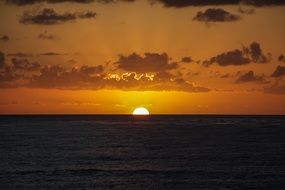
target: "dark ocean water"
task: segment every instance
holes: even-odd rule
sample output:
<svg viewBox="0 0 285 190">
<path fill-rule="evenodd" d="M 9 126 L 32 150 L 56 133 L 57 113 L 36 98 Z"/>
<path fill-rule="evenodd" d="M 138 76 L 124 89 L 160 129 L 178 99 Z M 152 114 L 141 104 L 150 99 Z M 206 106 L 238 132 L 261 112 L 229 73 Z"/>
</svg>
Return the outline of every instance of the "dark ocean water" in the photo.
<svg viewBox="0 0 285 190">
<path fill-rule="evenodd" d="M 175 115 L 142 117 L 126 116 L 87 116 L 71 115 L 69 116 L 0 116 L 0 189 L 139 189 L 272 189 L 285 189 L 285 116 L 179 116 Z"/>
</svg>

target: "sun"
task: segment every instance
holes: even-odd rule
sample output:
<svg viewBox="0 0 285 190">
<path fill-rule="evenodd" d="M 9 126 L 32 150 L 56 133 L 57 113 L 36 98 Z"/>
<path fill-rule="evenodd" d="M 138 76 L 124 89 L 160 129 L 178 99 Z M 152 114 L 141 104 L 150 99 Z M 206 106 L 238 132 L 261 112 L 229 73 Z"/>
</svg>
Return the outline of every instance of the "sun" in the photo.
<svg viewBox="0 0 285 190">
<path fill-rule="evenodd" d="M 149 115 L 150 114 L 148 110 L 146 108 L 140 107 L 138 108 L 137 108 L 133 111 L 133 115 Z"/>
</svg>

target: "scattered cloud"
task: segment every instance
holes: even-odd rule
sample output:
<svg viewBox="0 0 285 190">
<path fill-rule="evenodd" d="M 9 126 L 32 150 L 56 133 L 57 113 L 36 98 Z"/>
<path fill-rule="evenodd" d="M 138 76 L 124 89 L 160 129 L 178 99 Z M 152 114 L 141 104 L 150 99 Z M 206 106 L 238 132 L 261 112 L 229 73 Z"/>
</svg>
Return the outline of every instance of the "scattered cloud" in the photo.
<svg viewBox="0 0 285 190">
<path fill-rule="evenodd" d="M 259 43 L 255 42 L 252 42 L 249 47 L 245 47 L 241 50 L 238 49 L 222 53 L 216 56 L 202 62 L 203 65 L 207 67 L 215 63 L 216 63 L 221 66 L 223 66 L 236 65 L 234 66 L 245 65 L 251 63 L 251 62 L 256 63 L 266 63 L 270 62 L 271 58 L 271 54 L 265 55 L 264 55 L 261 48 Z"/>
<path fill-rule="evenodd" d="M 136 53 L 132 53 L 132 54 L 126 56 L 122 55 L 120 55 L 119 60 L 114 64 L 118 67 L 116 68 L 119 69 L 127 71 L 131 71 L 140 73 L 153 72 L 158 72 L 175 69 L 178 68 L 178 64 L 175 62 L 170 62 L 170 60 L 169 56 L 165 53 L 160 54 L 156 53 L 146 53 L 142 56 Z"/>
<path fill-rule="evenodd" d="M 0 44 L 2 42 L 6 42 L 10 40 L 9 36 L 5 35 L 1 36 L 0 37 Z"/>
<path fill-rule="evenodd" d="M 205 66 L 209 66 L 215 63 L 216 63 L 221 66 L 226 66 L 233 65 L 237 66 L 241 65 L 245 65 L 250 63 L 250 59 L 246 57 L 245 56 L 241 50 L 236 49 L 236 50 L 231 51 L 223 53 L 211 58 L 210 60 L 206 60 L 201 63 Z"/>
<path fill-rule="evenodd" d="M 271 59 L 271 54 L 268 53 L 267 55 L 263 54 L 260 44 L 256 42 L 252 42 L 249 47 L 244 47 L 243 49 L 244 53 L 251 57 L 251 61 L 257 63 L 266 63 L 270 61 Z"/>
<path fill-rule="evenodd" d="M 285 85 L 273 84 L 272 86 L 268 87 L 267 86 L 264 90 L 265 93 L 278 94 L 285 94 Z"/>
<path fill-rule="evenodd" d="M 261 76 L 255 75 L 254 71 L 250 71 L 246 73 L 245 74 L 240 76 L 240 77 L 234 82 L 238 84 L 243 83 L 252 82 L 261 83 L 265 83 L 269 82 L 267 80 L 266 82 L 265 75 L 259 75 Z"/>
<path fill-rule="evenodd" d="M 18 57 L 22 57 L 20 58 L 25 57 L 32 57 L 33 55 L 34 54 L 30 54 L 19 52 L 17 53 L 11 53 L 7 54 L 7 56 Z"/>
<path fill-rule="evenodd" d="M 0 69 L 4 67 L 5 63 L 5 54 L 4 53 L 0 51 Z"/>
<path fill-rule="evenodd" d="M 277 66 L 276 70 L 272 73 L 271 77 L 277 78 L 285 75 L 285 66 Z"/>
<path fill-rule="evenodd" d="M 240 16 L 233 14 L 224 10 L 225 9 L 219 8 L 210 8 L 204 11 L 205 12 L 199 11 L 193 19 L 194 20 L 201 22 L 209 23 L 212 22 L 231 22 L 236 21 L 241 19 Z"/>
<path fill-rule="evenodd" d="M 62 24 L 62 23 L 74 21 L 78 19 L 87 19 L 94 18 L 96 17 L 96 13 L 91 11 L 74 13 L 69 12 L 61 13 L 57 13 L 54 9 L 48 8 L 43 8 L 45 9 L 37 10 L 26 10 L 20 18 L 19 22 L 23 24 L 28 24 L 47 25 Z"/>
<path fill-rule="evenodd" d="M 11 61 L 13 65 L 13 68 L 21 70 L 31 71 L 35 71 L 41 68 L 40 64 L 37 62 L 31 62 L 27 59 L 24 59 L 12 58 Z"/>
<path fill-rule="evenodd" d="M 44 40 L 57 40 L 60 38 L 55 35 L 51 34 L 50 34 L 46 31 L 43 32 L 38 35 L 38 37 L 39 39 Z"/>
<path fill-rule="evenodd" d="M 193 62 L 193 59 L 189 56 L 185 57 L 184 56 L 181 60 L 181 62 L 185 63 L 189 63 Z"/>
<path fill-rule="evenodd" d="M 285 62 L 285 57 L 282 53 L 278 58 L 279 61 L 281 62 Z"/>
<path fill-rule="evenodd" d="M 86 4 L 95 2 L 104 3 L 112 3 L 121 1 L 124 2 L 133 2 L 136 0 L 4 0 L 6 4 L 10 4 L 20 6 L 30 5 L 38 3 L 77 3 Z"/>
<path fill-rule="evenodd" d="M 55 52 L 45 52 L 47 53 L 42 53 L 38 55 L 47 56 L 53 56 L 66 55 L 66 54 L 59 53 Z"/>
<path fill-rule="evenodd" d="M 160 2 L 161 3 L 166 7 L 181 8 L 191 6 L 214 6 L 221 5 L 219 6 L 226 5 L 242 5 L 240 4 L 247 5 L 251 5 L 256 7 L 269 6 L 276 6 L 285 5 L 285 1 L 283 0 L 205 0 L 201 1 L 193 0 L 181 0 L 177 1 L 173 0 L 151 0 L 152 3 Z"/>
<path fill-rule="evenodd" d="M 60 89 L 85 90 L 116 89 L 130 91 L 147 91 L 174 91 L 197 92 L 208 92 L 211 90 L 205 87 L 199 86 L 187 81 L 180 76 L 176 76 L 168 71 L 174 69 L 168 58 L 167 54 L 161 54 L 147 53 L 143 56 L 135 55 L 135 59 L 140 61 L 134 64 L 142 64 L 142 65 L 134 67 L 137 72 L 131 71 L 133 72 L 106 73 L 106 69 L 103 65 L 91 66 L 86 65 L 70 67 L 64 67 L 60 65 L 42 65 L 37 62 L 33 62 L 23 57 L 13 57 L 11 60 L 11 65 L 4 64 L 5 58 L 4 53 L 0 53 L 0 59 L 3 68 L 0 71 L 0 88 L 28 87 L 33 88 L 47 88 Z M 150 66 L 150 63 L 155 63 L 152 61 L 158 61 L 154 67 Z M 125 61 L 121 56 L 119 61 Z M 124 57 L 128 60 L 131 55 Z M 119 66 L 116 61 L 115 66 Z M 125 62 L 121 64 L 125 66 Z M 122 67 L 129 69 L 128 65 L 127 67 Z M 142 69 L 145 65 L 146 69 Z M 158 69 L 159 65 L 162 69 Z"/>
</svg>

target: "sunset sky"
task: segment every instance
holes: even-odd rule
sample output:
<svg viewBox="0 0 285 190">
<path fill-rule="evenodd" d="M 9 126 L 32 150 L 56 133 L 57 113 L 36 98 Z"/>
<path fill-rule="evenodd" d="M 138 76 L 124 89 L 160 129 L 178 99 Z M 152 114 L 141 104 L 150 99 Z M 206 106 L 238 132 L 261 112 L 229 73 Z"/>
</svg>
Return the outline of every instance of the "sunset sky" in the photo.
<svg viewBox="0 0 285 190">
<path fill-rule="evenodd" d="M 115 0 L 0 0 L 0 114 L 129 114 L 137 107 L 145 107 L 153 114 L 285 114 L 285 0 Z"/>
</svg>

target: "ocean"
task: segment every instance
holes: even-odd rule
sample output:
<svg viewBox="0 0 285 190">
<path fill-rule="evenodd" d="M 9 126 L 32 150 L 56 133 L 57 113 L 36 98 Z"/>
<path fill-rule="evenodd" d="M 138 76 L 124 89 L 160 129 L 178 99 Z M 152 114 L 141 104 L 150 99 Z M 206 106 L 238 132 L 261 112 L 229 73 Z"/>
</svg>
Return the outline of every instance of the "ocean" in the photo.
<svg viewBox="0 0 285 190">
<path fill-rule="evenodd" d="M 157 190 L 178 189 L 285 189 L 285 116 L 230 116 L 208 115 L 157 115 L 145 116 L 111 115 L 19 115 L 17 116 L 0 116 L 0 189 L 29 189 L 70 189 L 118 189 L 122 190 L 133 189 L 153 189 Z"/>
</svg>

